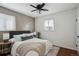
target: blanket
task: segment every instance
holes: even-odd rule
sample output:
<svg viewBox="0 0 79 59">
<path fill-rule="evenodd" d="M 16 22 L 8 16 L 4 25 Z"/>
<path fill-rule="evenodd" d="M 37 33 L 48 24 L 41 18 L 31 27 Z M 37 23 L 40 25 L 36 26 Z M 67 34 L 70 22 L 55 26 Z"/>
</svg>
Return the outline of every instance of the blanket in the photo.
<svg viewBox="0 0 79 59">
<path fill-rule="evenodd" d="M 45 43 L 39 42 L 30 42 L 28 43 L 24 43 L 20 44 L 16 50 L 17 53 L 21 56 L 25 56 L 28 52 L 33 50 L 34 51 L 38 53 L 40 55 L 38 56 L 43 56 L 45 52 L 46 48 L 46 47 Z"/>
</svg>

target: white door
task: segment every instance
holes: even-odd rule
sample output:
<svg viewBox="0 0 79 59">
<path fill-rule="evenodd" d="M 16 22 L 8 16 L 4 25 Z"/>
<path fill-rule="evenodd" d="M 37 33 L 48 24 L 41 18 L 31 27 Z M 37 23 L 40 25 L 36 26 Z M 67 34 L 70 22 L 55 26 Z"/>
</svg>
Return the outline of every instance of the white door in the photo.
<svg viewBox="0 0 79 59">
<path fill-rule="evenodd" d="M 79 20 L 78 18 L 76 23 L 77 33 L 76 31 L 77 36 L 76 45 L 78 53 L 79 55 Z"/>
</svg>

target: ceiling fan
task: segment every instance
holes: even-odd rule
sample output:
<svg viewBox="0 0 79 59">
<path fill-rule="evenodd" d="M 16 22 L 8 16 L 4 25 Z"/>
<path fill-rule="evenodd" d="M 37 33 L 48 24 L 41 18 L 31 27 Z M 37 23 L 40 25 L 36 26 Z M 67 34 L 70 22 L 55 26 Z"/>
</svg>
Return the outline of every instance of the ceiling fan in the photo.
<svg viewBox="0 0 79 59">
<path fill-rule="evenodd" d="M 41 14 L 41 11 L 48 11 L 48 9 L 43 9 L 43 8 L 45 5 L 45 3 L 41 3 L 43 4 L 39 4 L 35 6 L 33 5 L 29 5 L 34 8 L 36 9 L 31 11 L 31 12 L 38 11 L 39 11 L 39 14 Z"/>
</svg>

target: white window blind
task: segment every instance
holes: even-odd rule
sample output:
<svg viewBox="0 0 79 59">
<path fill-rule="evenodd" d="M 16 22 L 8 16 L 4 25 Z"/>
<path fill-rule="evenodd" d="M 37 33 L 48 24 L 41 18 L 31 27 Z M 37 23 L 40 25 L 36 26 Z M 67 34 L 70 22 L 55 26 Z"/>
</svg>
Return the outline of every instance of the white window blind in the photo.
<svg viewBox="0 0 79 59">
<path fill-rule="evenodd" d="M 44 26 L 45 30 L 49 30 L 49 21 L 47 20 L 45 20 Z"/>
<path fill-rule="evenodd" d="M 45 30 L 54 31 L 54 20 L 45 20 L 44 24 L 44 28 Z"/>
<path fill-rule="evenodd" d="M 16 20 L 15 22 L 15 17 L 13 16 L 0 13 L 0 31 L 4 31 L 15 30 L 16 28 L 16 22 L 15 24 Z"/>
<path fill-rule="evenodd" d="M 53 20 L 49 20 L 49 30 L 54 30 L 54 21 Z"/>
</svg>

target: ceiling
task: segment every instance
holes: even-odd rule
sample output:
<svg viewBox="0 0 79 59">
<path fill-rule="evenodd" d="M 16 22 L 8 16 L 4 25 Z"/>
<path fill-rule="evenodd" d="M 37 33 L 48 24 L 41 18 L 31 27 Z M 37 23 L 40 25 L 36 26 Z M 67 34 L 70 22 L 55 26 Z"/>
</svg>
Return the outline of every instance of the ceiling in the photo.
<svg viewBox="0 0 79 59">
<path fill-rule="evenodd" d="M 29 5 L 31 4 L 33 5 L 37 5 L 37 3 L 0 3 L 0 5 L 14 11 L 27 15 L 33 17 L 37 17 L 46 15 L 58 12 L 66 10 L 72 9 L 77 7 L 77 3 L 46 3 L 46 4 L 43 8 L 50 10 L 48 11 L 42 11 L 40 15 L 39 13 L 35 11 L 36 12 L 32 12 L 30 11 L 35 9 Z"/>
</svg>

